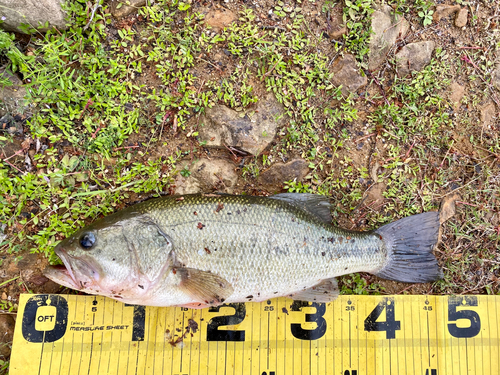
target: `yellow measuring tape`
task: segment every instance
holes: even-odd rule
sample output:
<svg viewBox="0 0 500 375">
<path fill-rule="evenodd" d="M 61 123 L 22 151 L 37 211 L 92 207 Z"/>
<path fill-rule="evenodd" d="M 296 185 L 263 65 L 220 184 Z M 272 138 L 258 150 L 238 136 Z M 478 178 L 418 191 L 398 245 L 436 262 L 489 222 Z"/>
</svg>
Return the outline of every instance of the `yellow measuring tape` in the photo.
<svg viewBox="0 0 500 375">
<path fill-rule="evenodd" d="M 10 375 L 53 374 L 254 374 L 258 375 L 333 374 L 345 375 L 398 374 L 436 375 L 443 374 L 500 374 L 500 296 L 342 296 L 329 304 L 301 302 L 280 298 L 260 303 L 231 304 L 209 309 L 161 308 L 130 306 L 104 297 L 65 295 L 21 295 L 10 367 Z"/>
</svg>

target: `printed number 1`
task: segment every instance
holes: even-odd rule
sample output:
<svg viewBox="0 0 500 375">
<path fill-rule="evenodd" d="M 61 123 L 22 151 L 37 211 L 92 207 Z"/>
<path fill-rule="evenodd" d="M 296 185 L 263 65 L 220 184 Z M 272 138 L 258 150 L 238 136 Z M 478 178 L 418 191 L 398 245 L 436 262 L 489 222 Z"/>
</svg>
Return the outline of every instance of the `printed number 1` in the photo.
<svg viewBox="0 0 500 375">
<path fill-rule="evenodd" d="M 395 333 L 397 330 L 401 330 L 401 325 L 400 321 L 395 321 L 395 313 L 394 298 L 384 298 L 375 308 L 370 314 L 364 321 L 365 331 L 386 331 L 386 339 L 395 339 Z M 385 308 L 386 314 L 386 321 L 381 322 L 377 321 Z"/>
<path fill-rule="evenodd" d="M 132 337 L 132 341 L 144 341 L 145 333 L 145 306 L 133 305 L 127 304 L 124 306 L 133 306 L 134 310 L 133 315 L 133 324 Z"/>
</svg>

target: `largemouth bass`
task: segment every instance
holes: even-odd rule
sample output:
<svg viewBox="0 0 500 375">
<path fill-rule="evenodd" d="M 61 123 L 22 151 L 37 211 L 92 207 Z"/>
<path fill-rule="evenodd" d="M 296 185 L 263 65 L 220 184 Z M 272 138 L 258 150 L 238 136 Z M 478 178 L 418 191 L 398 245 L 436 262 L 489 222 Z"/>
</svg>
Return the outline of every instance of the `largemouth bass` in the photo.
<svg viewBox="0 0 500 375">
<path fill-rule="evenodd" d="M 234 302 L 262 301 L 273 297 L 286 296 L 294 299 L 323 302 L 331 301 L 339 295 L 335 276 L 363 271 L 388 279 L 405 282 L 430 282 L 442 277 L 442 273 L 432 252 L 438 237 L 439 215 L 435 211 L 407 217 L 370 232 L 354 232 L 334 227 L 331 223 L 330 206 L 327 198 L 318 195 L 285 193 L 267 197 L 220 195 L 212 194 L 163 197 L 142 202 L 103 218 L 80 230 L 56 246 L 55 251 L 65 265 L 47 268 L 45 274 L 48 278 L 67 287 L 88 293 L 107 296 L 127 303 L 156 306 L 178 306 L 198 308 Z"/>
</svg>

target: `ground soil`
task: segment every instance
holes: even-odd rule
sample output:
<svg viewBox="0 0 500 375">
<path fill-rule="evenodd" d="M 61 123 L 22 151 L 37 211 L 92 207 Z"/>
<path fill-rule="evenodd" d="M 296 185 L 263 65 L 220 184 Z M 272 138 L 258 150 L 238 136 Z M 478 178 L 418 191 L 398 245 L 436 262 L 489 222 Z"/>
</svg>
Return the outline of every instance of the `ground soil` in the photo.
<svg viewBox="0 0 500 375">
<path fill-rule="evenodd" d="M 473 181 L 478 168 L 485 164 L 499 177 L 500 156 L 480 149 L 470 142 L 471 137 L 497 140 L 500 129 L 498 99 L 500 93 L 489 85 L 485 86 L 480 79 L 471 80 L 459 63 L 461 47 L 488 48 L 484 43 L 478 47 L 478 36 L 486 38 L 495 26 L 485 29 L 484 24 L 495 10 L 478 2 L 478 12 L 473 15 L 480 20 L 472 26 L 470 14 L 468 24 L 463 28 L 457 28 L 452 17 L 445 18 L 424 29 L 415 17 L 410 17 L 412 32 L 395 46 L 395 51 L 407 43 L 424 40 L 433 40 L 440 47 L 449 53 L 450 69 L 449 80 L 464 87 L 463 98 L 451 98 L 462 101 L 449 107 L 456 119 L 466 115 L 475 121 L 454 121 L 454 127 L 450 131 L 455 144 L 448 150 L 442 150 L 441 156 L 454 155 L 457 165 L 447 165 L 452 171 L 449 181 L 458 180 L 462 187 Z M 176 151 L 183 152 L 187 161 L 199 158 L 224 159 L 232 162 L 240 177 L 233 193 L 240 194 L 266 195 L 273 191 L 283 191 L 283 181 L 276 181 L 273 188 L 264 188 L 258 177 L 242 176 L 242 168 L 251 158 L 233 154 L 230 150 L 200 148 L 195 140 L 186 137 L 180 130 L 175 130 L 169 122 L 163 130 L 160 141 L 148 147 L 139 148 L 147 151 L 143 159 L 167 156 Z M 42 271 L 49 263 L 43 255 L 26 253 L 18 254 L 21 259 L 1 254 L 2 262 L 0 273 L 0 293 L 3 300 L 16 303 L 21 292 L 44 293 L 68 292 L 44 277 Z M 387 159 L 387 142 L 381 137 L 369 132 L 373 130 L 367 125 L 366 118 L 373 110 L 373 105 L 368 101 L 359 99 L 356 104 L 360 118 L 353 123 L 343 124 L 343 129 L 350 135 L 331 166 L 331 171 L 342 170 L 338 162 L 348 155 L 354 168 L 364 167 L 369 171 L 377 170 L 377 166 Z M 350 214 L 342 214 L 336 217 L 337 224 L 348 229 L 361 230 L 367 229 L 365 217 L 368 204 L 376 211 L 382 211 L 385 202 L 383 194 L 386 187 L 383 181 L 375 185 L 373 180 L 363 184 L 366 199 L 361 207 L 354 210 L 343 207 Z M 305 0 L 302 5 L 304 15 L 313 35 L 336 32 L 342 28 L 341 4 L 337 5 L 327 16 L 321 12 L 322 2 L 312 3 Z M 204 80 L 227 77 L 234 71 L 235 59 L 223 50 L 215 48 L 206 59 L 209 63 L 202 61 L 193 69 L 194 74 Z M 458 249 L 467 248 L 469 240 L 455 236 L 451 227 L 444 227 L 443 232 L 443 244 L 435 251 L 442 265 L 453 256 L 458 260 L 466 253 Z M 361 274 L 367 281 L 380 283 L 382 293 L 393 294 L 406 293 L 413 294 L 436 293 L 440 291 L 431 284 L 413 285 L 381 280 L 371 275 Z M 249 6 L 250 2 L 210 2 L 194 2 L 193 7 L 198 11 L 205 11 L 226 9 L 238 14 L 244 5 Z M 260 26 L 281 27 L 286 26 L 268 16 L 267 12 L 275 5 L 270 1 L 251 3 L 258 17 L 256 21 Z M 276 146 L 281 144 L 283 136 L 278 135 L 265 152 L 274 157 L 275 162 L 284 162 L 303 156 L 298 150 L 292 150 L 283 158 L 279 156 Z M 463 293 L 484 293 L 481 268 L 476 261 L 467 269 L 477 280 L 477 287 L 464 288 Z M 366 96 L 385 95 L 391 88 L 388 84 L 370 81 L 368 86 L 362 89 Z M 145 67 L 137 82 L 153 87 L 160 84 L 152 67 Z M 151 134 L 132 134 L 127 145 L 148 144 Z M 481 202 L 463 202 L 458 205 L 454 221 L 459 223 L 465 215 L 463 211 L 465 205 L 481 205 Z M 337 53 L 327 40 L 317 47 L 333 59 Z M 481 118 L 481 107 L 493 104 L 493 118 Z M 265 96 L 265 88 L 257 81 L 253 81 L 254 91 L 259 98 Z M 121 202 L 118 209 L 148 196 L 131 194 L 129 201 Z M 445 187 L 435 197 L 437 207 L 441 198 L 451 193 L 450 187 Z M 498 223 L 499 208 L 488 213 L 490 221 Z M 60 144 L 62 154 L 76 152 L 72 146 Z M 116 20 L 110 25 L 110 29 L 123 27 L 125 21 Z M 435 159 L 429 169 L 443 164 L 444 159 Z M 487 281 L 498 292 L 498 279 Z M 408 144 L 403 152 L 411 153 L 412 145 Z M 490 243 L 485 249 L 498 247 L 498 243 Z M 443 96 L 450 97 L 457 92 L 443 92 Z M 211 191 L 219 191 L 221 187 L 215 185 Z M 132 14 L 126 19 L 135 20 L 136 15 Z M 4 150 L 6 155 L 11 155 L 13 150 Z M 175 192 L 175 186 L 172 187 L 167 193 Z M 498 17 L 490 22 L 500 22 Z M 427 176 L 432 177 L 432 173 L 427 172 Z M 112 165 L 113 161 L 105 160 Z M 388 75 L 395 73 L 388 71 Z"/>
</svg>

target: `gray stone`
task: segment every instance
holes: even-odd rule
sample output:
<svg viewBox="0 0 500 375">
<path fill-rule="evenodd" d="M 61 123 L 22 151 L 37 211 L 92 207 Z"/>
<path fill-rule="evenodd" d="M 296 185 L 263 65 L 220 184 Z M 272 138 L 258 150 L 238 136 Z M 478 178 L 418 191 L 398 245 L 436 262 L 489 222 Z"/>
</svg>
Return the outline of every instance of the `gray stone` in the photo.
<svg viewBox="0 0 500 375">
<path fill-rule="evenodd" d="M 205 141 L 207 146 L 223 148 L 230 146 L 234 147 L 254 155 L 259 155 L 269 144 L 275 136 L 277 127 L 283 124 L 283 107 L 276 100 L 272 94 L 268 94 L 265 98 L 261 99 L 257 104 L 255 110 L 251 111 L 238 112 L 223 105 L 217 105 L 207 110 L 205 115 L 200 122 L 204 126 L 201 126 L 199 132 L 200 140 Z"/>
<path fill-rule="evenodd" d="M 233 193 L 237 182 L 238 176 L 234 170 L 235 166 L 231 162 L 220 159 L 207 160 L 209 159 L 201 159 L 192 164 L 188 162 L 183 162 L 178 166 L 178 170 L 187 169 L 191 173 L 187 178 L 179 174 L 175 182 L 176 187 L 175 194 L 184 194 L 209 193 L 214 191 L 229 193 Z"/>
<path fill-rule="evenodd" d="M 217 30 L 221 30 L 229 26 L 238 19 L 237 15 L 231 11 L 221 8 L 221 10 L 215 9 L 210 10 L 205 16 L 205 24 Z"/>
<path fill-rule="evenodd" d="M 13 337 L 15 325 L 15 321 L 12 315 L 6 314 L 0 314 L 0 359 L 6 359 L 10 356 Z"/>
<path fill-rule="evenodd" d="M 137 8 L 144 6 L 146 4 L 146 0 L 129 0 L 123 1 L 113 0 L 111 3 L 111 14 L 116 18 L 121 18 L 126 16 L 132 13 L 137 10 Z"/>
<path fill-rule="evenodd" d="M 27 24 L 37 29 L 44 31 L 53 27 L 63 30 L 67 28 L 65 19 L 66 15 L 61 6 L 65 0 L 0 0 L 0 18 L 3 19 L 2 27 L 7 30 L 21 32 L 25 32 L 20 28 L 21 24 Z M 42 26 L 48 21 L 48 28 Z"/>
<path fill-rule="evenodd" d="M 433 20 L 434 22 L 438 22 L 443 18 L 445 18 L 457 12 L 461 9 L 460 5 L 453 5 L 441 4 L 436 6 L 435 12 L 433 14 Z"/>
<path fill-rule="evenodd" d="M 369 55 L 369 61 L 368 68 L 373 71 L 379 67 L 384 62 L 387 54 L 398 38 L 403 38 L 409 29 L 409 23 L 401 15 L 393 14 L 391 6 L 386 5 L 382 6 L 372 14 L 372 20 L 371 25 L 373 33 L 371 37 L 369 46 L 370 50 Z"/>
<path fill-rule="evenodd" d="M 435 46 L 435 41 L 424 41 L 422 42 L 412 43 L 405 46 L 396 54 L 398 73 L 400 77 L 404 77 L 412 71 L 419 71 L 425 67 L 430 62 Z"/>
<path fill-rule="evenodd" d="M 467 8 L 463 8 L 458 11 L 458 12 L 455 19 L 455 26 L 458 27 L 462 27 L 466 26 L 468 17 L 468 10 Z"/>
<path fill-rule="evenodd" d="M 341 90 L 344 95 L 347 95 L 352 92 L 356 92 L 360 88 L 367 84 L 367 80 L 366 76 L 362 75 L 353 55 L 349 54 L 345 54 L 344 56 L 337 59 L 335 61 L 332 65 L 330 70 L 334 75 L 332 81 L 335 85 L 343 85 Z"/>
<path fill-rule="evenodd" d="M 22 84 L 21 80 L 9 70 L 2 68 L 0 71 L 0 76 L 3 78 L 7 78 L 13 84 L 10 86 L 0 86 L 0 118 L 7 114 L 23 114 L 27 109 L 27 102 L 24 98 L 26 94 L 26 90 Z"/>
<path fill-rule="evenodd" d="M 464 95 L 465 87 L 461 85 L 456 82 L 452 82 L 449 88 L 449 97 L 451 104 L 452 104 L 455 111 L 460 107 L 460 103 Z"/>
<path fill-rule="evenodd" d="M 491 74 L 491 82 L 496 89 L 500 91 L 500 63 L 496 68 Z"/>
<path fill-rule="evenodd" d="M 483 124 L 483 126 L 489 126 L 493 124 L 495 120 L 496 116 L 496 109 L 495 104 L 491 101 L 489 101 L 489 102 L 480 107 L 480 119 Z"/>
<path fill-rule="evenodd" d="M 261 173 L 259 180 L 265 188 L 274 192 L 281 190 L 284 182 L 292 180 L 301 181 L 306 177 L 309 172 L 308 163 L 302 159 L 295 159 L 285 164 L 283 163 L 277 163 L 273 165 L 268 169 Z"/>
<path fill-rule="evenodd" d="M 331 33 L 331 37 L 333 40 L 337 40 L 342 38 L 343 35 L 347 34 L 348 30 L 347 31 L 347 27 L 343 26 L 338 30 Z"/>
</svg>

